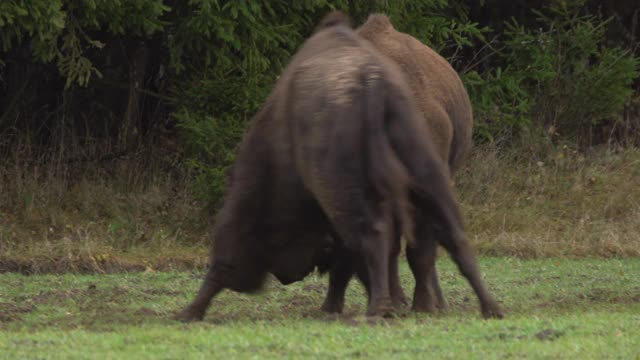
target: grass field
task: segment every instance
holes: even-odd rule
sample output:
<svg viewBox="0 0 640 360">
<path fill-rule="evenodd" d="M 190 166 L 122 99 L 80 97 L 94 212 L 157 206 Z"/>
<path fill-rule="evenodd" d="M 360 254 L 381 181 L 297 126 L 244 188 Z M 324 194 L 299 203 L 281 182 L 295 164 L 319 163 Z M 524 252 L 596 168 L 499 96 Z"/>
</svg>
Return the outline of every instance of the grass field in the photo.
<svg viewBox="0 0 640 360">
<path fill-rule="evenodd" d="M 184 325 L 171 320 L 172 314 L 190 301 L 199 287 L 210 244 L 207 234 L 213 217 L 193 195 L 188 177 L 174 179 L 161 171 L 139 171 L 140 163 L 123 161 L 108 174 L 99 169 L 38 168 L 9 162 L 0 167 L 0 359 L 45 358 L 322 358 L 594 358 L 640 359 L 640 150 L 600 149 L 582 153 L 559 145 L 547 151 L 501 152 L 490 146 L 479 146 L 456 178 L 456 184 L 469 238 L 478 255 L 489 285 L 506 310 L 506 320 L 482 321 L 475 296 L 447 258 L 441 259 L 439 268 L 450 310 L 433 316 L 402 311 L 395 319 L 372 325 L 364 316 L 366 298 L 356 281 L 349 290 L 345 315 L 334 317 L 319 312 L 328 279 L 314 276 L 286 287 L 271 282 L 265 292 L 254 297 L 226 292 L 215 300 L 204 322 Z M 404 262 L 401 273 L 407 294 L 414 288 L 412 278 Z"/>
<path fill-rule="evenodd" d="M 439 269 L 450 308 L 447 312 L 431 315 L 402 311 L 397 318 L 372 324 L 363 316 L 366 302 L 359 284 L 353 282 L 347 295 L 347 305 L 343 316 L 329 316 L 318 311 L 326 288 L 326 278 L 313 275 L 304 281 L 284 287 L 272 280 L 263 293 L 251 296 L 225 292 L 215 300 L 203 322 L 192 324 L 177 323 L 171 320 L 171 314 L 190 300 L 200 284 L 201 274 L 186 272 L 147 272 L 101 275 L 40 275 L 0 274 L 0 358 L 149 358 L 160 359 L 191 358 L 431 358 L 521 358 L 640 359 L 640 259 L 559 259 L 519 260 L 511 258 L 481 258 L 482 270 L 490 287 L 508 312 L 505 320 L 481 320 L 476 299 L 451 262 L 445 258 L 439 261 Z M 402 263 L 402 279 L 408 293 L 413 283 L 408 267 Z"/>
</svg>

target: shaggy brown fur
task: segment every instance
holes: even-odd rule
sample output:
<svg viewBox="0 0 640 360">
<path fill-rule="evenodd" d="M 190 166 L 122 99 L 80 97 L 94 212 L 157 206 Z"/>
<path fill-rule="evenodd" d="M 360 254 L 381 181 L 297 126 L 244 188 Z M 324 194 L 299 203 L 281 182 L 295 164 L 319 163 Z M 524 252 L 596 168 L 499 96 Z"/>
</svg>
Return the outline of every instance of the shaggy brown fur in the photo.
<svg viewBox="0 0 640 360">
<path fill-rule="evenodd" d="M 428 132 L 440 158 L 447 162 L 452 174 L 457 170 L 468 154 L 472 145 L 472 129 L 473 121 L 472 110 L 468 95 L 458 74 L 446 60 L 430 48 L 411 36 L 397 31 L 386 16 L 381 14 L 373 14 L 357 31 L 358 35 L 371 42 L 378 51 L 398 64 L 404 74 L 428 127 Z M 435 266 L 429 270 L 419 270 L 427 265 L 420 259 L 416 257 L 410 246 L 407 252 L 410 265 L 416 277 L 417 286 L 414 296 L 413 310 L 432 312 L 436 307 L 445 308 L 446 304 L 439 283 Z M 330 285 L 323 309 L 330 312 L 338 312 L 342 311 L 344 290 L 336 287 L 346 286 L 345 278 L 349 278 L 348 274 L 336 274 L 337 271 L 348 272 L 350 267 L 343 264 L 336 266 L 330 279 L 337 279 L 338 285 L 335 280 L 330 280 Z M 397 279 L 392 278 L 389 285 L 395 289 L 395 302 L 397 306 L 405 302 L 404 295 Z M 425 236 L 434 236 L 434 231 L 425 226 L 422 232 Z M 367 286 L 366 275 L 361 268 L 358 272 L 361 281 Z M 390 269 L 392 276 L 398 271 Z M 396 246 L 395 251 L 400 252 L 400 247 Z M 435 248 L 429 251 L 435 253 Z"/>
<path fill-rule="evenodd" d="M 358 34 L 372 43 L 376 49 L 399 65 L 405 75 L 418 106 L 429 128 L 429 133 L 441 158 L 447 160 L 452 175 L 459 168 L 471 149 L 473 118 L 472 109 L 468 95 L 458 74 L 444 58 L 412 36 L 396 31 L 386 15 L 374 14 L 357 30 Z M 446 304 L 439 284 L 435 266 L 426 277 L 431 280 L 427 288 L 432 288 L 436 299 L 435 304 L 431 304 L 431 300 L 423 298 L 427 294 L 420 294 L 418 285 L 413 304 L 414 310 L 432 311 L 435 306 L 445 308 Z M 411 250 L 407 254 L 413 269 L 419 265 L 413 264 Z M 432 236 L 429 230 L 425 229 L 426 236 Z"/>
<path fill-rule="evenodd" d="M 448 161 L 452 172 L 458 169 L 472 147 L 472 132 L 473 120 L 472 109 L 468 95 L 460 78 L 456 71 L 444 58 L 415 38 L 407 34 L 399 32 L 394 28 L 387 16 L 380 14 L 374 14 L 369 17 L 366 23 L 356 30 L 359 35 L 372 43 L 377 50 L 398 64 L 405 75 L 419 109 L 422 113 L 429 128 L 429 132 L 440 156 Z"/>
<path fill-rule="evenodd" d="M 302 279 L 326 256 L 326 249 L 342 249 L 353 254 L 365 267 L 369 282 L 369 298 L 368 315 L 386 315 L 392 311 L 388 272 L 391 249 L 398 236 L 391 236 L 395 225 L 404 232 L 411 232 L 410 202 L 415 205 L 420 220 L 432 219 L 442 225 L 440 241 L 451 254 L 479 297 L 485 316 L 502 316 L 497 303 L 485 289 L 463 231 L 460 215 L 449 187 L 446 169 L 430 143 L 425 127 L 402 75 L 395 64 L 381 56 L 343 21 L 329 20 L 332 25 L 323 27 L 306 42 L 288 65 L 263 108 L 256 116 L 241 145 L 223 207 L 216 220 L 211 266 L 195 300 L 176 317 L 182 320 L 202 319 L 212 298 L 225 288 L 243 292 L 250 292 L 260 289 L 267 273 L 272 273 L 285 283 Z"/>
</svg>

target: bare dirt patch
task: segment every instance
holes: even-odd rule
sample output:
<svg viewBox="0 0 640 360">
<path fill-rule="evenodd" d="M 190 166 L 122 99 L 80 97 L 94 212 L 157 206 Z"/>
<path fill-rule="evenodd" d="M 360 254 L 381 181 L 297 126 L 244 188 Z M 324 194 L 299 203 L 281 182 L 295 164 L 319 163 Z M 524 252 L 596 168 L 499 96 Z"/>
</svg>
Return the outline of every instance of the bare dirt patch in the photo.
<svg viewBox="0 0 640 360">
<path fill-rule="evenodd" d="M 309 292 L 319 294 L 324 294 L 326 290 L 326 286 L 325 284 L 315 283 L 311 283 L 313 284 L 304 285 L 303 289 L 305 292 Z"/>
<path fill-rule="evenodd" d="M 564 333 L 565 332 L 552 329 L 545 329 L 535 334 L 535 338 L 542 341 L 553 341 L 564 335 Z"/>
<path fill-rule="evenodd" d="M 206 261 L 199 257 L 195 256 L 191 258 L 175 258 L 171 257 L 154 259 L 150 261 L 142 258 L 134 260 L 125 259 L 114 257 L 98 260 L 90 258 L 73 258 L 75 259 L 61 258 L 35 257 L 27 259 L 0 258 L 0 273 L 18 273 L 27 275 L 38 274 L 57 274 L 68 273 L 91 274 L 105 274 L 129 272 L 139 272 L 152 270 L 157 271 L 187 271 L 196 269 L 203 270 L 206 265 Z"/>
<path fill-rule="evenodd" d="M 144 289 L 141 291 L 145 294 L 153 296 L 178 296 L 182 294 L 182 292 L 173 290 L 161 289 L 150 288 L 148 289 Z"/>
<path fill-rule="evenodd" d="M 149 308 L 145 307 L 142 307 L 135 312 L 136 315 L 147 316 L 159 316 L 163 315 L 159 312 Z"/>
<path fill-rule="evenodd" d="M 0 303 L 0 323 L 12 322 L 20 319 L 22 315 L 33 311 L 37 308 L 33 305 L 29 304 L 20 305 L 12 303 Z"/>
<path fill-rule="evenodd" d="M 601 304 L 605 303 L 614 304 L 635 304 L 640 303 L 640 288 L 632 293 L 620 295 L 620 293 L 610 289 L 601 289 L 595 288 L 584 294 L 580 294 L 572 298 L 560 298 L 540 303 L 535 306 L 539 308 L 560 307 L 569 307 L 581 304 L 589 303 L 594 304 Z"/>
<path fill-rule="evenodd" d="M 284 312 L 288 312 L 295 311 L 305 308 L 305 309 L 312 308 L 316 308 L 319 312 L 320 304 L 316 298 L 309 297 L 305 296 L 292 296 L 286 303 L 281 306 L 281 310 Z M 303 313 L 303 316 L 311 314 Z"/>
</svg>

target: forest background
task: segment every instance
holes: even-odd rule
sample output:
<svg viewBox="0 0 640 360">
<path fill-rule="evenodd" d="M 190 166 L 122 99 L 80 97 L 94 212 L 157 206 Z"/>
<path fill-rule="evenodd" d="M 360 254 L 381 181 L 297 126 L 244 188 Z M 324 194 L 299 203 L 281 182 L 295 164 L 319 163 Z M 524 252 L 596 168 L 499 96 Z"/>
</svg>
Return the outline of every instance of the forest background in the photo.
<svg viewBox="0 0 640 360">
<path fill-rule="evenodd" d="M 448 59 L 464 80 L 474 107 L 474 151 L 455 181 L 471 239 L 481 254 L 527 257 L 556 256 L 640 256 L 640 149 L 640 79 L 639 68 L 640 4 L 633 0 L 377 0 L 373 1 L 283 0 L 3 0 L 0 4 L 0 271 L 106 271 L 134 268 L 190 268 L 204 265 L 209 244 L 208 232 L 224 191 L 226 172 L 244 130 L 269 93 L 279 73 L 322 16 L 332 9 L 347 10 L 357 27 L 373 12 L 386 12 L 397 29 L 413 35 Z"/>
</svg>

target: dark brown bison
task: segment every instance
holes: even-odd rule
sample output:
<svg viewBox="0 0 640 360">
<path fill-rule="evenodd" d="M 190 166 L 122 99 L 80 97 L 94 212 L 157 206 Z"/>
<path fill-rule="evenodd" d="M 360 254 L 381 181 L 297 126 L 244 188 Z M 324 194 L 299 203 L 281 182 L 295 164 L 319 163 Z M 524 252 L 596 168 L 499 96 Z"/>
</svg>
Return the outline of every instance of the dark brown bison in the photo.
<svg viewBox="0 0 640 360">
<path fill-rule="evenodd" d="M 376 50 L 396 63 L 404 73 L 416 103 L 425 120 L 431 140 L 439 157 L 448 164 L 451 174 L 455 172 L 466 157 L 472 145 L 472 129 L 473 121 L 472 110 L 468 95 L 458 74 L 446 60 L 430 48 L 411 36 L 397 31 L 386 16 L 381 14 L 373 14 L 357 31 L 358 35 L 372 43 Z M 413 310 L 432 312 L 436 307 L 445 308 L 446 304 L 439 283 L 435 267 L 435 248 L 428 250 L 434 260 L 418 256 L 412 247 L 407 247 L 407 257 L 416 281 L 413 305 Z M 344 291 L 353 271 L 357 271 L 360 278 L 367 288 L 368 282 L 362 268 L 345 253 L 343 259 L 339 258 L 331 272 L 329 289 L 323 308 L 327 312 L 341 312 L 344 301 Z M 396 269 L 390 269 L 390 286 L 393 290 L 394 302 L 398 305 L 405 302 Z M 435 236 L 437 231 L 429 230 L 429 223 L 419 225 L 426 228 L 421 231 L 422 236 Z M 400 245 L 396 243 L 393 250 L 396 255 L 400 250 Z M 392 260 L 390 266 L 398 266 Z M 434 239 L 430 244 L 438 243 Z"/>
<path fill-rule="evenodd" d="M 212 298 L 225 288 L 243 292 L 256 291 L 261 287 L 267 274 L 272 273 L 284 283 L 300 280 L 339 249 L 353 254 L 366 270 L 369 288 L 368 315 L 385 315 L 392 311 L 388 272 L 392 248 L 398 237 L 391 232 L 413 235 L 411 205 L 416 207 L 415 215 L 439 223 L 440 239 L 476 292 L 485 315 L 500 314 L 498 304 L 485 289 L 463 231 L 459 213 L 449 187 L 446 170 L 425 134 L 427 130 L 401 73 L 395 64 L 381 56 L 349 27 L 344 14 L 332 13 L 323 20 L 315 34 L 306 41 L 282 74 L 262 109 L 255 117 L 241 144 L 223 206 L 216 219 L 211 265 L 196 298 L 175 317 L 182 320 L 202 319 Z"/>
</svg>

